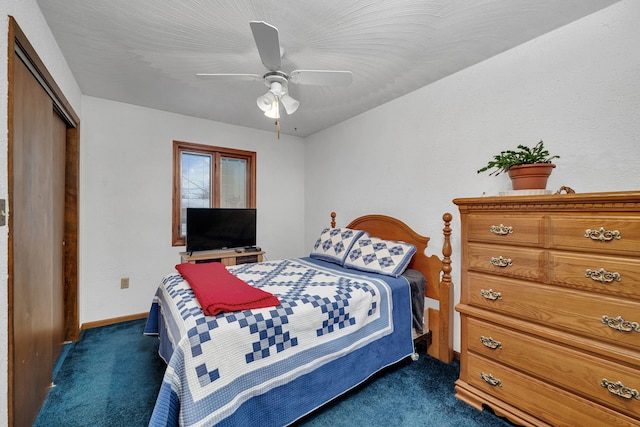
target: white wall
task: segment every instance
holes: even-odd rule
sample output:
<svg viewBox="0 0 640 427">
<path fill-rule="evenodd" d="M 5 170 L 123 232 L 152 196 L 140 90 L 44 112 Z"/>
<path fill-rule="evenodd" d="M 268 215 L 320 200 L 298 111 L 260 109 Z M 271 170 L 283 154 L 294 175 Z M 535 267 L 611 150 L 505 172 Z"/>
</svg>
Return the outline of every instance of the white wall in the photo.
<svg viewBox="0 0 640 427">
<path fill-rule="evenodd" d="M 640 190 L 640 174 L 637 167 L 640 156 L 640 2 L 626 0 L 359 116 L 307 139 L 306 200 L 305 226 L 307 247 L 313 243 L 332 209 L 338 213 L 338 225 L 344 225 L 351 219 L 366 213 L 381 213 L 399 217 L 420 232 L 432 236 L 429 253 L 441 253 L 441 213 L 454 212 L 453 261 L 456 302 L 459 298 L 460 241 L 458 208 L 451 202 L 453 198 L 492 195 L 511 188 L 507 176 L 493 177 L 475 172 L 496 154 L 519 144 L 534 144 L 542 139 L 550 151 L 561 156 L 547 186 L 554 190 L 565 184 L 579 192 Z M 456 314 L 455 348 L 459 350 L 459 320 Z"/>
<path fill-rule="evenodd" d="M 309 251 L 304 251 L 304 144 L 301 138 L 282 135 L 278 141 L 275 133 L 256 130 L 85 96 L 83 100 L 81 137 L 80 242 L 80 319 L 82 323 L 147 312 L 159 281 L 180 261 L 178 254 L 184 247 L 171 247 L 172 167 L 172 141 L 176 140 L 255 151 L 257 155 L 257 176 L 258 242 L 269 259 L 303 256 Z M 130 289 L 119 289 L 122 276 L 130 278 Z"/>
<path fill-rule="evenodd" d="M 8 15 L 13 16 L 37 52 L 50 73 L 54 78 L 76 112 L 80 110 L 81 95 L 80 90 L 61 53 L 39 9 L 35 0 L 1 0 L 0 5 L 0 65 L 0 122 L 0 168 L 0 199 L 8 200 L 8 183 L 7 158 L 8 140 L 7 115 L 8 77 L 7 73 L 8 33 Z M 8 346 L 7 278 L 8 272 L 8 227 L 0 227 L 0 425 L 7 425 L 8 414 L 7 401 L 8 368 L 7 364 Z"/>
</svg>

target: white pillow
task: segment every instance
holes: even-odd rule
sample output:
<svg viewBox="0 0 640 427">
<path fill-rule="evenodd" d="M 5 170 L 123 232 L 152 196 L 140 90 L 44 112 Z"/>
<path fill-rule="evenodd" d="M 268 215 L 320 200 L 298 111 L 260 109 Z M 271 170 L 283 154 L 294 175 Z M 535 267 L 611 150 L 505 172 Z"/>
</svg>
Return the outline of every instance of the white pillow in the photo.
<svg viewBox="0 0 640 427">
<path fill-rule="evenodd" d="M 403 242 L 384 240 L 366 235 L 358 238 L 351 248 L 344 263 L 345 267 L 397 277 L 402 274 L 407 267 L 413 255 L 416 251 L 416 246 Z"/>
<path fill-rule="evenodd" d="M 356 239 L 364 235 L 364 231 L 345 228 L 325 228 L 317 240 L 311 253 L 310 257 L 336 263 L 342 266 L 349 251 Z"/>
</svg>

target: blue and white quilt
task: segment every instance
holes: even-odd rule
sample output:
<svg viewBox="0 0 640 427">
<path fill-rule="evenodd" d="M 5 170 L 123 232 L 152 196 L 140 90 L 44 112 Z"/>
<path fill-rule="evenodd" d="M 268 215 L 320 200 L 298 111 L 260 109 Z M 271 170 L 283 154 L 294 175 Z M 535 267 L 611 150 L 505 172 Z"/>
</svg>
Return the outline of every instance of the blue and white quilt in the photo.
<svg viewBox="0 0 640 427">
<path fill-rule="evenodd" d="M 302 258 L 227 267 L 231 272 L 249 284 L 276 295 L 281 302 L 281 306 L 205 316 L 190 287 L 177 272 L 166 276 L 157 290 L 144 333 L 161 337 L 159 354 L 168 364 L 149 426 L 184 426 L 243 425 L 280 426 L 289 424 L 360 383 L 382 368 L 402 359 L 413 352 L 410 289 L 406 279 L 349 270 L 325 261 Z"/>
</svg>

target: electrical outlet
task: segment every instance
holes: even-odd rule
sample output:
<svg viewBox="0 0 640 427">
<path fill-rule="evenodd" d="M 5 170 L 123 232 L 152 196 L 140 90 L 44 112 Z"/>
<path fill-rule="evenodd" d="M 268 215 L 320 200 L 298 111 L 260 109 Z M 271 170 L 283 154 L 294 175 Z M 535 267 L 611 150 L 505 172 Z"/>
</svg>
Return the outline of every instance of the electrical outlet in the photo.
<svg viewBox="0 0 640 427">
<path fill-rule="evenodd" d="M 121 289 L 125 289 L 129 288 L 129 278 L 121 278 Z"/>
<path fill-rule="evenodd" d="M 6 225 L 6 215 L 7 217 L 6 210 L 6 201 L 5 199 L 1 199 L 0 202 L 0 226 L 2 226 Z"/>
</svg>

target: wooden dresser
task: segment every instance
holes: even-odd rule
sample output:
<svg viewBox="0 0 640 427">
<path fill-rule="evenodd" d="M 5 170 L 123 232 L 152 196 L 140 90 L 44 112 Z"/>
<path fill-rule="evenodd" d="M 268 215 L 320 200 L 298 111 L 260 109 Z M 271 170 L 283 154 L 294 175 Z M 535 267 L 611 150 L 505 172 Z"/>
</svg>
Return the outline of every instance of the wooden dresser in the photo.
<svg viewBox="0 0 640 427">
<path fill-rule="evenodd" d="M 479 409 L 486 405 L 515 424 L 539 426 L 640 426 L 640 191 L 533 196 L 493 197 L 455 199 L 461 214 L 462 236 L 462 267 L 460 304 L 455 307 L 461 314 L 460 378 L 456 383 L 456 397 Z"/>
</svg>

